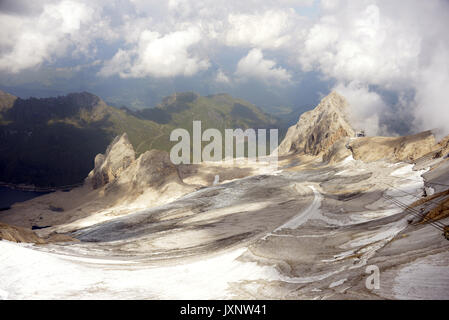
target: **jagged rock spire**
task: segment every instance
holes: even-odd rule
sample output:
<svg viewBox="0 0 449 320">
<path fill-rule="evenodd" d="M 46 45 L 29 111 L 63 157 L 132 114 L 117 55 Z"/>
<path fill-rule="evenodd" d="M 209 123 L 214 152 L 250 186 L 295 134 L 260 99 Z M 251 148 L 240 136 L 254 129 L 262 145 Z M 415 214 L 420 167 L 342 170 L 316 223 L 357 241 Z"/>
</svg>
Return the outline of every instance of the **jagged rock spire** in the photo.
<svg viewBox="0 0 449 320">
<path fill-rule="evenodd" d="M 333 90 L 329 95 L 322 99 L 320 103 L 316 108 L 301 115 L 297 124 L 289 128 L 285 138 L 280 145 L 278 151 L 280 155 L 285 155 L 291 153 L 300 153 L 313 155 L 317 155 L 327 151 L 335 142 L 343 137 L 351 137 L 355 135 L 355 131 L 349 122 L 348 118 L 348 103 L 345 98 Z"/>
<path fill-rule="evenodd" d="M 130 166 L 135 159 L 135 152 L 132 145 L 129 141 L 127 134 L 123 133 L 122 135 L 115 138 L 108 147 L 104 155 L 99 153 L 95 158 L 95 167 L 88 176 L 88 180 L 90 180 L 93 188 L 95 189 L 104 185 L 116 178 L 121 172 Z"/>
</svg>

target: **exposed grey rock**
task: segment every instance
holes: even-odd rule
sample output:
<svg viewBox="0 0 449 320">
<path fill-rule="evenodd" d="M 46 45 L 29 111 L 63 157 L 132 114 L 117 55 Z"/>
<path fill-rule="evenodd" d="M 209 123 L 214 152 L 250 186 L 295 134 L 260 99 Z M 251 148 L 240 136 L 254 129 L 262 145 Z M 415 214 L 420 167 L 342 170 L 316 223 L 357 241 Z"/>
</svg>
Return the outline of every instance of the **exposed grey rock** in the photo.
<svg viewBox="0 0 449 320">
<path fill-rule="evenodd" d="M 438 149 L 438 145 L 436 145 L 435 138 L 431 131 L 425 131 L 420 133 L 408 136 L 394 137 L 368 137 L 355 139 L 348 144 L 348 146 L 352 151 L 354 159 L 369 162 L 381 160 L 386 160 L 392 162 L 397 162 L 402 161 L 411 163 L 424 156 L 433 152 Z"/>
<path fill-rule="evenodd" d="M 137 159 L 133 176 L 131 181 L 133 186 L 140 188 L 151 187 L 156 189 L 162 185 L 170 181 L 182 182 L 179 176 L 177 167 L 171 162 L 168 152 L 157 150 L 150 150 L 143 154 Z"/>
<path fill-rule="evenodd" d="M 95 167 L 91 172 L 86 180 L 95 190 L 106 185 L 106 192 L 111 193 L 118 192 L 122 194 L 141 194 L 148 188 L 157 189 L 170 182 L 182 184 L 178 169 L 171 161 L 168 153 L 160 150 L 151 150 L 144 153 L 136 159 L 133 147 L 129 141 L 125 132 L 122 136 L 117 136 L 108 147 L 104 155 L 99 153 L 95 158 Z"/>
<path fill-rule="evenodd" d="M 297 124 L 289 128 L 285 138 L 280 145 L 278 151 L 280 156 L 292 153 L 318 155 L 328 150 L 335 142 L 344 137 L 354 137 L 355 131 L 348 120 L 348 104 L 345 98 L 335 92 L 331 92 L 328 96 L 325 97 L 315 109 L 302 114 Z"/>
<path fill-rule="evenodd" d="M 89 174 L 86 182 L 91 183 L 94 190 L 105 185 L 116 178 L 135 161 L 135 153 L 133 147 L 129 141 L 126 132 L 120 136 L 117 136 L 108 147 L 104 155 L 99 153 L 95 158 L 95 167 Z"/>
</svg>

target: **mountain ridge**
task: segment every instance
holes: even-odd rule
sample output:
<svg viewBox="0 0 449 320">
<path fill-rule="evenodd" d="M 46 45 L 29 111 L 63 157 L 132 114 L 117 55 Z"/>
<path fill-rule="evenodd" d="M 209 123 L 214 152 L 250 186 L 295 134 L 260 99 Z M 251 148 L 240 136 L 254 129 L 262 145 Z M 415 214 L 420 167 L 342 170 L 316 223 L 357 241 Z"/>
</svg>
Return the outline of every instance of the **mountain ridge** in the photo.
<svg viewBox="0 0 449 320">
<path fill-rule="evenodd" d="M 174 142 L 169 141 L 170 132 L 176 128 L 182 128 L 192 132 L 192 120 L 201 120 L 204 128 L 217 128 L 221 130 L 234 127 L 251 128 L 273 128 L 280 125 L 279 121 L 248 102 L 229 96 L 203 97 L 195 93 L 177 93 L 165 98 L 158 107 L 142 111 L 135 111 L 128 109 L 121 109 L 107 105 L 100 97 L 87 92 L 76 93 L 50 98 L 36 98 L 22 99 L 0 92 L 0 139 L 3 143 L 0 147 L 0 181 L 15 184 L 30 184 L 40 187 L 53 187 L 80 183 L 92 168 L 94 157 L 105 149 L 116 136 L 126 133 L 138 156 L 148 150 L 155 149 L 169 151 Z"/>
<path fill-rule="evenodd" d="M 422 157 L 429 155 L 438 158 L 446 155 L 449 149 L 448 144 L 449 136 L 437 142 L 434 134 L 429 130 L 406 136 L 392 137 L 384 137 L 378 136 L 366 137 L 355 129 L 350 120 L 351 118 L 349 104 L 345 98 L 333 90 L 329 95 L 323 98 L 316 108 L 302 114 L 297 123 L 289 128 L 285 137 L 279 146 L 278 151 L 280 156 L 293 155 L 307 155 L 321 158 L 325 162 L 334 163 L 339 162 L 350 156 L 357 160 L 361 160 L 365 162 L 371 162 L 382 160 L 393 162 L 407 162 L 412 163 Z"/>
</svg>

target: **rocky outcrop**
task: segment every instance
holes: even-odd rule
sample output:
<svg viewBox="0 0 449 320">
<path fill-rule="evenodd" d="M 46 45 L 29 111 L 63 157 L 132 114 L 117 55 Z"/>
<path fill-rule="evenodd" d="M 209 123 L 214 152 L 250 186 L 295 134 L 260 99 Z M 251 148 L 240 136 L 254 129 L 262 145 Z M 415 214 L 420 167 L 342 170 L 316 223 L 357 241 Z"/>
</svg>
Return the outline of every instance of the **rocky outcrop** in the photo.
<svg viewBox="0 0 449 320">
<path fill-rule="evenodd" d="M 104 155 L 99 153 L 95 158 L 95 168 L 88 174 L 87 183 L 90 183 L 94 189 L 104 186 L 115 179 L 135 161 L 135 153 L 132 145 L 129 141 L 127 134 L 125 133 L 120 136 L 116 137 L 108 147 Z"/>
<path fill-rule="evenodd" d="M 435 158 L 444 157 L 449 157 L 449 135 L 445 137 L 437 144 L 438 150 L 435 155 Z"/>
<path fill-rule="evenodd" d="M 348 149 L 347 144 L 349 140 L 349 138 L 345 138 L 347 139 L 341 139 L 334 143 L 328 150 L 328 151 L 323 154 L 323 161 L 328 163 L 330 164 L 334 164 L 342 161 L 348 157 L 353 155 L 350 149 Z"/>
<path fill-rule="evenodd" d="M 116 137 L 106 150 L 105 154 L 98 154 L 95 158 L 95 167 L 89 174 L 85 182 L 91 185 L 93 189 L 97 189 L 107 185 L 109 191 L 119 188 L 129 190 L 141 192 L 148 188 L 158 189 L 161 186 L 169 182 L 174 182 L 182 184 L 182 180 L 179 175 L 178 168 L 171 161 L 168 153 L 160 150 L 151 150 L 144 153 L 136 159 L 133 147 L 129 141 L 125 132 L 122 136 Z"/>
<path fill-rule="evenodd" d="M 78 240 L 64 234 L 59 234 L 54 232 L 44 238 L 39 236 L 32 230 L 27 228 L 15 226 L 3 223 L 0 222 L 0 240 L 5 240 L 18 243 L 28 243 L 41 244 L 63 242 L 78 242 Z"/>
<path fill-rule="evenodd" d="M 1 90 L 0 91 L 0 112 L 6 111 L 6 110 L 11 108 L 14 104 L 15 100 L 16 102 L 17 97 L 16 97 Z"/>
<path fill-rule="evenodd" d="M 403 162 L 416 163 L 417 160 L 423 158 L 429 158 L 439 150 L 439 145 L 435 143 L 435 138 L 431 131 L 426 131 L 414 135 L 398 137 L 374 137 L 352 138 L 342 139 L 336 142 L 323 156 L 323 161 L 333 164 L 341 161 L 350 156 L 357 160 L 361 160 L 365 162 L 372 162 L 382 160 L 390 162 Z"/>
<path fill-rule="evenodd" d="M 73 189 L 69 192 L 54 192 L 14 206 L 9 210 L 2 213 L 1 221 L 6 223 L 29 228 L 36 224 L 48 226 L 36 233 L 40 236 L 46 235 L 46 242 L 66 241 L 65 234 L 79 228 L 124 215 L 149 207 L 165 204 L 198 189 L 197 185 L 186 185 L 180 176 L 178 167 L 172 163 L 167 152 L 158 150 L 150 150 L 140 155 L 137 159 L 133 148 L 126 134 L 124 134 L 115 138 L 107 148 L 105 154 L 100 154 L 95 157 L 95 166 L 86 179 L 84 185 Z M 60 207 L 65 209 L 55 214 L 54 207 Z"/>
<path fill-rule="evenodd" d="M 168 153 L 164 151 L 154 150 L 150 150 L 141 155 L 136 162 L 132 178 L 132 184 L 134 188 L 140 188 L 151 187 L 156 189 L 169 181 L 173 181 L 179 183 L 183 183 L 179 176 L 178 169 L 171 161 Z"/>
<path fill-rule="evenodd" d="M 425 155 L 440 149 L 442 156 L 449 148 L 449 139 L 443 139 L 438 145 L 432 132 L 428 131 L 409 136 L 397 137 L 365 137 L 355 138 L 355 131 L 349 121 L 348 104 L 344 97 L 333 91 L 322 100 L 315 109 L 303 114 L 295 126 L 290 127 L 285 138 L 279 146 L 279 155 L 296 154 L 303 154 L 315 156 L 322 156 L 322 160 L 331 164 L 339 162 L 352 155 L 354 159 L 369 162 L 384 160 L 394 162 L 404 161 L 413 162 Z"/>
<path fill-rule="evenodd" d="M 12 226 L 4 223 L 0 223 L 0 240 L 5 240 L 13 242 L 21 242 L 28 243 L 43 244 L 47 242 L 35 234 L 32 230 L 21 227 Z"/>
<path fill-rule="evenodd" d="M 354 137 L 355 131 L 350 124 L 348 120 L 348 104 L 345 98 L 335 92 L 331 92 L 328 96 L 325 97 L 315 109 L 302 114 L 297 124 L 289 128 L 286 136 L 278 148 L 279 155 L 296 154 L 306 154 L 315 156 L 327 152 L 330 147 L 337 141 L 345 137 Z"/>
<path fill-rule="evenodd" d="M 380 160 L 384 160 L 396 162 L 400 161 L 413 162 L 427 154 L 434 151 L 437 147 L 434 136 L 431 131 L 426 131 L 414 135 L 398 137 L 368 137 L 355 139 L 348 144 L 348 146 L 352 152 L 354 159 L 369 162 Z"/>
</svg>

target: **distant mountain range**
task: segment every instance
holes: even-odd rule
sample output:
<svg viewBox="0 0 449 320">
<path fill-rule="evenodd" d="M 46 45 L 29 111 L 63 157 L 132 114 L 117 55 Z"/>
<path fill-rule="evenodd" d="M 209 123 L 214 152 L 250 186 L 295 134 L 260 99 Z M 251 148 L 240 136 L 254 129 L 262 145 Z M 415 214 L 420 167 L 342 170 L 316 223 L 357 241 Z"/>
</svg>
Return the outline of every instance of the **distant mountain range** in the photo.
<svg viewBox="0 0 449 320">
<path fill-rule="evenodd" d="M 21 99 L 0 90 L 0 181 L 16 184 L 31 184 L 44 187 L 69 185 L 81 182 L 94 165 L 93 160 L 96 154 L 103 152 L 114 137 L 126 132 L 138 155 L 151 149 L 169 150 L 174 143 L 169 141 L 170 132 L 176 128 L 183 128 L 191 132 L 193 120 L 202 120 L 202 129 L 217 128 L 223 132 L 225 128 L 279 128 L 281 140 L 286 127 L 285 121 L 270 115 L 250 103 L 226 94 L 219 94 L 204 97 L 192 92 L 177 93 L 163 99 L 162 103 L 156 107 L 136 111 L 125 107 L 117 108 L 108 105 L 98 97 L 90 93 L 74 93 L 58 97 Z"/>
</svg>

